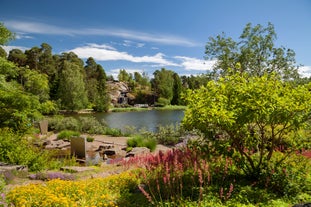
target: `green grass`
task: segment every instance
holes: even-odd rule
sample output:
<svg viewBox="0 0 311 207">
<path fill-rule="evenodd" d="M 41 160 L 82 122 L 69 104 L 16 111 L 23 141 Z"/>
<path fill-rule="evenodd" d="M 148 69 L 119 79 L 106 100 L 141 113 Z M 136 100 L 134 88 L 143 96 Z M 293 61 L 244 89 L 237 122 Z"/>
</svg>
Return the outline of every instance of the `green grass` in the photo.
<svg viewBox="0 0 311 207">
<path fill-rule="evenodd" d="M 153 109 L 160 110 L 185 110 L 186 108 L 186 106 L 178 105 L 166 105 L 168 106 L 160 107 L 156 107 Z"/>
</svg>

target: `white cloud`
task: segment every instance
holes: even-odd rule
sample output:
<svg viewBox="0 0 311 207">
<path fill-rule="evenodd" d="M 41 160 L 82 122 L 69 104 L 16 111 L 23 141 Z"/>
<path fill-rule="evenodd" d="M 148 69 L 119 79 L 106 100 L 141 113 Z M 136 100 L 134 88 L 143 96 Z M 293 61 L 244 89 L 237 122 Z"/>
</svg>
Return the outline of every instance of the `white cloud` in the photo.
<svg viewBox="0 0 311 207">
<path fill-rule="evenodd" d="M 88 43 L 90 44 L 86 44 L 91 47 L 103 49 L 110 50 L 115 50 L 117 49 L 113 47 L 105 44 L 100 44 L 92 43 Z"/>
<path fill-rule="evenodd" d="M 303 77 L 310 77 L 311 75 L 311 66 L 301 66 L 303 67 L 299 67 L 298 72 L 299 70 L 299 74 Z"/>
<path fill-rule="evenodd" d="M 28 35 L 24 33 L 18 32 L 20 33 L 16 33 L 15 36 L 16 39 L 33 39 L 33 37 Z"/>
<path fill-rule="evenodd" d="M 157 43 L 169 45 L 173 45 L 188 46 L 190 47 L 199 45 L 195 42 L 182 37 L 172 35 L 154 34 L 136 31 L 122 29 L 108 28 L 73 28 L 61 27 L 44 23 L 23 21 L 7 20 L 4 25 L 15 32 L 35 34 L 58 35 L 67 35 L 71 36 L 78 35 L 88 35 L 107 36 L 111 36 L 140 41 L 152 42 Z"/>
<path fill-rule="evenodd" d="M 92 44 L 88 44 L 88 45 L 82 47 L 78 47 L 74 49 L 70 50 L 70 51 L 75 53 L 76 54 L 81 58 L 85 58 L 92 57 L 96 60 L 99 61 L 116 61 L 121 60 L 128 61 L 136 63 L 151 63 L 169 66 L 178 66 L 177 64 L 165 59 L 165 55 L 161 53 L 158 53 L 152 56 L 134 56 L 126 52 L 122 52 L 118 51 L 114 48 L 103 45 Z"/>
<path fill-rule="evenodd" d="M 211 70 L 216 61 L 215 60 L 209 61 L 205 61 L 201 59 L 194 58 L 182 56 L 175 56 L 176 59 L 181 60 L 181 64 L 180 65 L 186 69 L 184 70 L 203 70 L 201 71 Z"/>
</svg>

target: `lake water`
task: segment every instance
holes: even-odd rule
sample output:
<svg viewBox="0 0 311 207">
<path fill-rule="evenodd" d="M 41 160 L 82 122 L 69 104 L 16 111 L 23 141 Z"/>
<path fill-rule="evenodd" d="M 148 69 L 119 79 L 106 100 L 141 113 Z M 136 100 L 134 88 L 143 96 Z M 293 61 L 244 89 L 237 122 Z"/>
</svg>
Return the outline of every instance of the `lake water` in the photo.
<svg viewBox="0 0 311 207">
<path fill-rule="evenodd" d="M 160 125 L 164 126 L 172 124 L 180 124 L 180 123 L 184 116 L 184 110 L 146 110 L 148 111 L 124 112 L 100 113 L 92 114 L 100 121 L 104 119 L 107 124 L 110 128 L 117 128 L 123 130 L 129 126 L 134 127 L 137 129 L 141 129 L 143 128 L 149 131 L 153 131 L 153 132 L 157 131 L 157 127 Z"/>
</svg>

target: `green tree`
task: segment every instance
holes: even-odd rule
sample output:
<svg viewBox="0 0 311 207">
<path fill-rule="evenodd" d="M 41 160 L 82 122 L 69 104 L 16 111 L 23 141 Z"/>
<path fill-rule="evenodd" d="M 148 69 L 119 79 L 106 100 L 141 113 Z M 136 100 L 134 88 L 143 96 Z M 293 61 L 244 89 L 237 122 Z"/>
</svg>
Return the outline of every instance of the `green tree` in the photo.
<svg viewBox="0 0 311 207">
<path fill-rule="evenodd" d="M 24 52 L 19 49 L 14 49 L 10 50 L 8 57 L 8 60 L 15 63 L 18 66 L 24 66 L 26 65 L 27 57 L 24 53 Z"/>
<path fill-rule="evenodd" d="M 197 89 L 201 87 L 202 86 L 206 85 L 212 78 L 211 79 L 211 74 L 200 74 L 195 76 L 193 75 L 187 76 L 183 76 L 181 77 L 182 83 L 183 88 L 186 89 Z"/>
<path fill-rule="evenodd" d="M 61 108 L 68 110 L 78 110 L 86 108 L 88 102 L 87 97 L 87 92 L 86 92 L 84 79 L 85 75 L 83 65 L 83 61 L 78 58 L 74 53 L 64 53 L 61 60 L 59 76 L 59 83 L 58 96 L 61 101 Z"/>
<path fill-rule="evenodd" d="M 15 38 L 15 35 L 9 30 L 5 27 L 3 23 L 0 22 L 0 45 L 4 45 Z"/>
<path fill-rule="evenodd" d="M 106 87 L 106 80 L 107 78 L 104 70 L 101 65 L 97 64 L 94 59 L 90 57 L 86 62 L 86 66 L 84 67 L 86 74 L 86 81 L 85 83 L 89 102 L 93 105 L 93 108 L 97 111 L 107 111 L 108 109 L 110 100 L 109 100 Z"/>
<path fill-rule="evenodd" d="M 181 79 L 177 73 L 174 73 L 173 76 L 174 81 L 173 88 L 173 96 L 171 102 L 172 105 L 179 105 L 181 104 L 181 100 L 182 84 Z"/>
<path fill-rule="evenodd" d="M 48 44 L 46 43 L 42 43 L 41 45 L 39 59 L 39 68 L 40 72 L 45 74 L 48 75 L 49 79 L 52 80 L 57 72 L 54 59 L 53 58 L 52 51 L 52 47 Z"/>
<path fill-rule="evenodd" d="M 5 50 L 1 47 L 0 48 L 0 57 L 6 58 L 7 56 L 7 54 Z"/>
<path fill-rule="evenodd" d="M 173 89 L 174 84 L 174 80 L 173 76 L 174 72 L 170 70 L 165 70 L 167 69 L 163 68 L 160 71 L 158 70 L 157 69 L 154 73 L 154 78 L 151 80 L 152 86 L 153 89 L 159 98 L 161 100 L 165 102 L 166 104 L 171 102 L 172 99 L 174 94 Z"/>
<path fill-rule="evenodd" d="M 310 90 L 311 84 L 295 86 L 289 82 L 281 81 L 277 75 L 271 74 L 263 74 L 261 77 L 257 76 L 251 76 L 246 73 L 236 73 L 230 76 L 221 77 L 219 80 L 211 81 L 204 87 L 188 92 L 185 96 L 187 103 L 187 108 L 182 125 L 187 129 L 198 129 L 204 133 L 211 144 L 210 146 L 223 146 L 218 149 L 220 154 L 226 154 L 230 156 L 236 156 L 234 159 L 238 165 L 244 170 L 246 174 L 255 178 L 259 176 L 268 164 L 273 155 L 276 150 L 284 149 L 289 153 L 297 150 L 304 140 L 297 132 L 305 126 L 306 122 L 310 119 L 311 105 L 311 95 Z"/>
<path fill-rule="evenodd" d="M 30 49 L 25 51 L 25 54 L 27 58 L 26 61 L 26 65 L 31 69 L 35 70 L 39 70 L 39 60 L 41 53 L 41 49 L 38 47 L 33 47 Z"/>
<path fill-rule="evenodd" d="M 14 79 L 9 77 L 17 77 L 17 72 L 16 67 L 13 63 L 6 60 L 0 57 L 0 128 L 7 127 L 11 128 L 17 131 L 24 132 L 29 129 L 34 121 L 41 117 L 41 112 L 40 114 L 41 107 L 38 96 L 33 95 L 24 91 L 20 84 L 17 83 Z"/>
<path fill-rule="evenodd" d="M 283 79 L 287 79 L 297 78 L 299 75 L 295 60 L 295 53 L 293 50 L 282 47 L 275 47 L 274 41 L 276 40 L 276 34 L 273 26 L 270 22 L 266 28 L 261 25 L 257 25 L 253 28 L 251 23 L 247 24 L 239 38 L 239 42 L 234 41 L 231 37 L 227 38 L 224 33 L 221 35 L 216 36 L 216 38 L 211 37 L 205 48 L 206 59 L 218 60 L 214 67 L 214 71 L 215 75 L 226 75 L 232 72 L 245 72 L 257 76 L 261 76 L 267 73 L 271 73 L 273 72 L 280 75 Z"/>
<path fill-rule="evenodd" d="M 85 108 L 87 103 L 87 99 L 83 77 L 78 66 L 74 64 L 67 61 L 64 61 L 63 66 L 63 68 L 60 74 L 60 80 L 59 97 L 61 101 L 62 107 L 63 108 L 67 110 L 79 110 Z"/>
<path fill-rule="evenodd" d="M 18 75 L 17 67 L 12 62 L 8 61 L 4 58 L 0 57 L 0 75 L 1 75 L 7 80 L 16 79 L 16 78 Z"/>
<path fill-rule="evenodd" d="M 130 74 L 125 71 L 127 70 L 121 69 L 119 72 L 118 76 L 118 80 L 122 82 L 126 82 L 126 83 L 130 82 L 130 79 L 132 79 Z"/>
<path fill-rule="evenodd" d="M 21 83 L 26 91 L 35 95 L 39 97 L 40 102 L 44 102 L 48 100 L 49 98 L 49 83 L 47 75 L 34 70 L 31 70 L 27 68 L 23 68 L 19 70 Z"/>
</svg>

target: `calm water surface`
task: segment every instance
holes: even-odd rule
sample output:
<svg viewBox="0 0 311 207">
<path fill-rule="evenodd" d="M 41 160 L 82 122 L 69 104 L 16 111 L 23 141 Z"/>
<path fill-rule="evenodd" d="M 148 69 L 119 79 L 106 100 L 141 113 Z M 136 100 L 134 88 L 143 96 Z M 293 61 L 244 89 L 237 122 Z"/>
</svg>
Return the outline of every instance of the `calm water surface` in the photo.
<svg viewBox="0 0 311 207">
<path fill-rule="evenodd" d="M 143 128 L 149 131 L 156 131 L 158 126 L 160 125 L 164 126 L 172 124 L 180 124 L 180 123 L 184 116 L 184 110 L 147 110 L 149 111 L 129 112 L 121 112 L 103 113 L 99 113 L 93 114 L 100 122 L 103 118 L 110 128 L 117 128 L 123 130 L 128 126 L 132 126 L 137 129 L 141 129 Z"/>
</svg>

